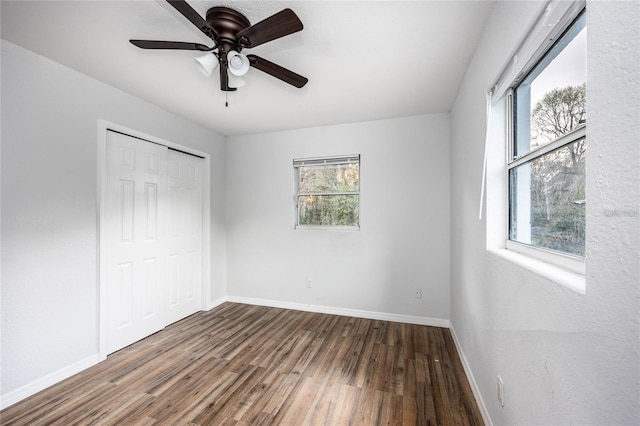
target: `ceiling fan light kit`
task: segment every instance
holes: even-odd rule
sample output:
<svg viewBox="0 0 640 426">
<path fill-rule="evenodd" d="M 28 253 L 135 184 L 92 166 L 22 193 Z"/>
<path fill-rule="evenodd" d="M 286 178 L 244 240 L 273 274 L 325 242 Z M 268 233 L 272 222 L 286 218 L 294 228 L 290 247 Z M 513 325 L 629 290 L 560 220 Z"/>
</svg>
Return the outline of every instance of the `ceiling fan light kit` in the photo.
<svg viewBox="0 0 640 426">
<path fill-rule="evenodd" d="M 198 67 L 205 77 L 209 78 L 212 74 L 214 69 L 218 66 L 218 58 L 212 53 L 206 53 L 199 57 L 194 58 L 199 65 Z"/>
<path fill-rule="evenodd" d="M 229 73 L 228 78 L 228 83 L 230 88 L 238 88 L 243 86 L 246 84 L 246 80 L 240 76 L 237 76 L 231 73 Z"/>
<path fill-rule="evenodd" d="M 233 91 L 245 85 L 246 81 L 242 78 L 251 66 L 298 88 L 302 87 L 308 82 L 307 78 L 256 55 L 245 55 L 240 52 L 244 49 L 248 49 L 302 30 L 303 26 L 296 14 L 290 9 L 285 9 L 253 25 L 249 21 L 243 14 L 226 7 L 213 7 L 206 12 L 206 21 L 185 0 L 166 0 L 173 7 L 213 41 L 214 47 L 196 43 L 150 40 L 129 40 L 132 44 L 143 49 L 166 49 L 203 51 L 207 53 L 196 58 L 200 70 L 206 77 L 210 77 L 216 67 L 220 65 L 220 85 L 223 92 Z"/>
<path fill-rule="evenodd" d="M 245 75 L 248 71 L 250 66 L 250 62 L 246 56 L 233 50 L 227 54 L 228 65 L 230 73 L 236 76 L 241 76 Z"/>
</svg>

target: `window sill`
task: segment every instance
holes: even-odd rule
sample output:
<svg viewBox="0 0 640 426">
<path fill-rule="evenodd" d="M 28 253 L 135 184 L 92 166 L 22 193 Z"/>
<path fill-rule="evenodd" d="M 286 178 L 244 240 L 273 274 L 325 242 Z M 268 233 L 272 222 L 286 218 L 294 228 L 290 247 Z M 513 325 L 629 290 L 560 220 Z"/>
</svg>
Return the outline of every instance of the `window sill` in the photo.
<svg viewBox="0 0 640 426">
<path fill-rule="evenodd" d="M 346 232 L 360 231 L 360 226 L 325 226 L 303 225 L 298 225 L 294 227 L 294 230 L 309 231 L 348 231 Z"/>
<path fill-rule="evenodd" d="M 585 275 L 571 271 L 556 265 L 548 263 L 514 251 L 506 249 L 488 249 L 488 252 L 513 263 L 553 282 L 579 294 L 585 295 L 586 287 Z"/>
</svg>

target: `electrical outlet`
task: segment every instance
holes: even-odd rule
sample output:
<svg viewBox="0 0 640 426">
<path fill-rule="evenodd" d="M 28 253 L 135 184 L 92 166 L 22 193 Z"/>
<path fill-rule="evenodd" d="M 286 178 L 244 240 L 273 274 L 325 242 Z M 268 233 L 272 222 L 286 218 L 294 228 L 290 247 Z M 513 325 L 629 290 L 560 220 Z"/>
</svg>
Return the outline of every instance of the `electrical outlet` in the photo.
<svg viewBox="0 0 640 426">
<path fill-rule="evenodd" d="M 504 384 L 502 378 L 499 376 L 497 376 L 497 390 L 498 402 L 499 400 L 501 406 L 504 407 Z"/>
<path fill-rule="evenodd" d="M 422 289 L 420 288 L 416 288 L 414 296 L 415 299 L 421 299 L 422 297 Z"/>
<path fill-rule="evenodd" d="M 306 287 L 308 288 L 312 288 L 312 278 L 310 277 L 308 277 L 306 281 Z"/>
</svg>

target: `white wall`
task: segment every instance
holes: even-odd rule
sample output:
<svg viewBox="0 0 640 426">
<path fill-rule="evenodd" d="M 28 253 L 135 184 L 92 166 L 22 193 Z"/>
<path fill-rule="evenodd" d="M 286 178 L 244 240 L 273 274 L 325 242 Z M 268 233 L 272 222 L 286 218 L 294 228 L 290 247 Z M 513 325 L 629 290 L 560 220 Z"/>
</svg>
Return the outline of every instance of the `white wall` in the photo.
<svg viewBox="0 0 640 426">
<path fill-rule="evenodd" d="M 640 1 L 612 2 L 588 1 L 588 101 L 586 293 L 580 294 L 487 251 L 486 218 L 493 219 L 498 213 L 495 202 L 490 202 L 483 220 L 478 220 L 485 124 L 485 94 L 530 22 L 539 4 L 528 2 L 498 2 L 467 73 L 451 115 L 452 134 L 451 193 L 452 230 L 451 321 L 490 416 L 495 424 L 640 424 L 639 400 L 640 396 L 640 284 L 640 144 Z M 505 407 L 499 407 L 496 395 L 496 375 L 504 379 Z"/>
<path fill-rule="evenodd" d="M 211 290 L 212 300 L 226 295 L 226 246 L 224 222 L 224 137 L 207 130 L 131 96 L 3 40 L 2 45 L 2 192 L 2 267 L 1 392 L 3 396 L 46 376 L 73 366 L 98 353 L 97 212 L 97 119 L 103 119 L 157 137 L 210 153 L 212 165 L 211 201 Z"/>
<path fill-rule="evenodd" d="M 231 296 L 436 319 L 449 320 L 449 114 L 442 114 L 245 136 L 229 137 L 227 147 L 227 177 L 228 291 Z M 294 182 L 292 159 L 343 154 L 361 154 L 361 231 L 310 231 L 294 230 Z M 423 299 L 414 299 L 414 290 L 419 287 L 423 288 Z M 306 278 L 312 276 L 313 288 L 306 288 Z"/>
</svg>

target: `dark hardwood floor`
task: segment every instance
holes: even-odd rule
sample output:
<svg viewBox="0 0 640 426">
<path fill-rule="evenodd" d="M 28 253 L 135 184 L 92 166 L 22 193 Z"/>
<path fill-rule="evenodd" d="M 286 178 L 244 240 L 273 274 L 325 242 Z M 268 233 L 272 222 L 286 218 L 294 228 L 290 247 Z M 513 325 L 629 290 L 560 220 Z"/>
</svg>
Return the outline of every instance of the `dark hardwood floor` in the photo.
<svg viewBox="0 0 640 426">
<path fill-rule="evenodd" d="M 230 303 L 226 303 L 208 312 L 200 312 L 169 326 L 162 331 L 110 355 L 105 361 L 0 412 L 0 424 L 5 425 L 169 424 L 192 425 L 254 425 L 271 424 L 294 425 L 316 424 L 321 425 L 477 425 L 483 423 L 449 331 L 441 328 Z"/>
</svg>

